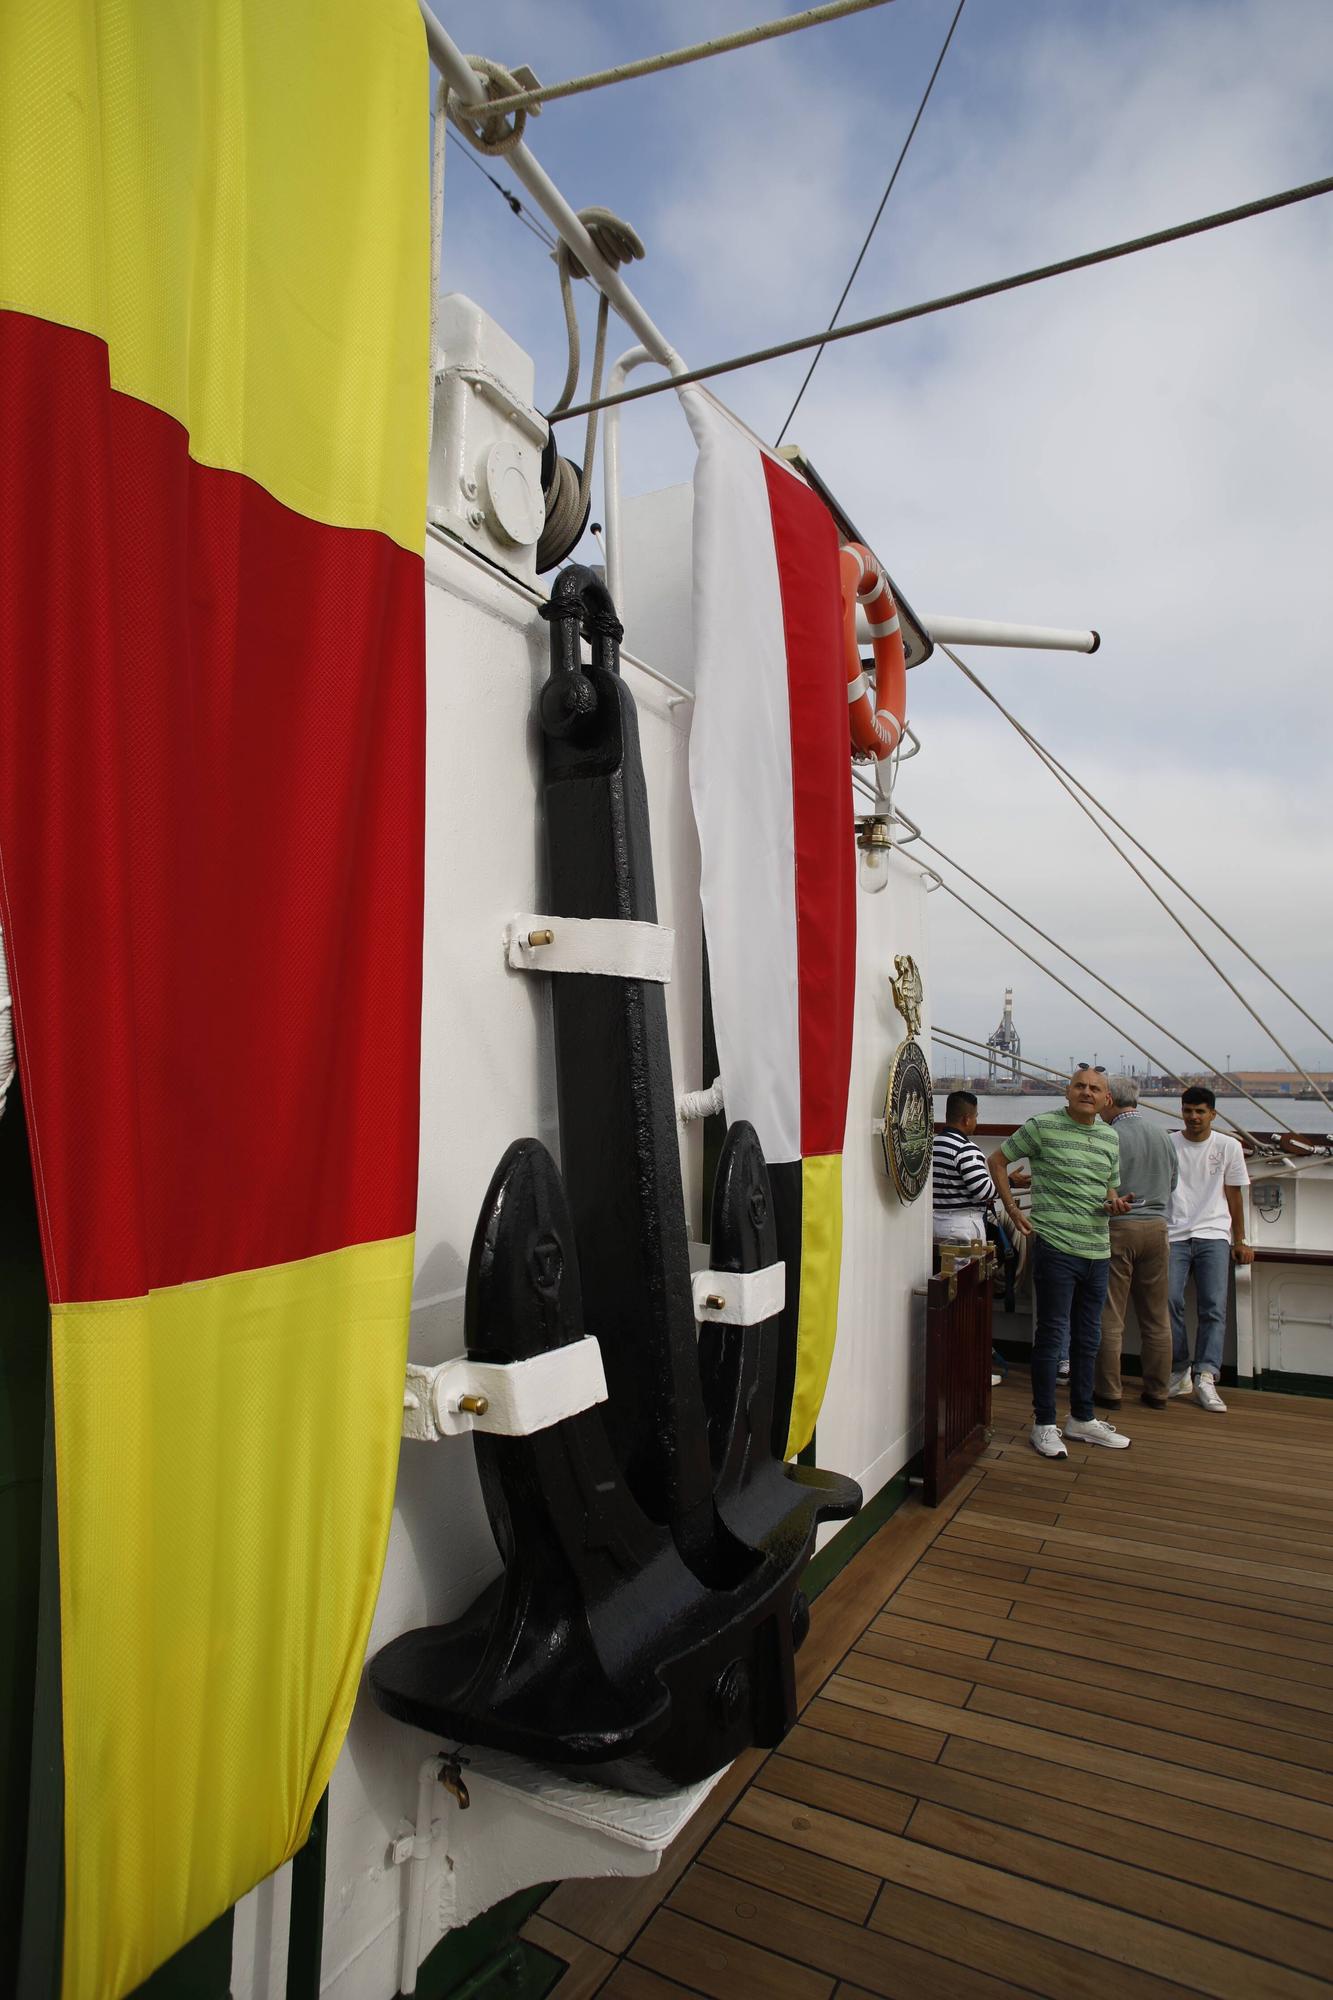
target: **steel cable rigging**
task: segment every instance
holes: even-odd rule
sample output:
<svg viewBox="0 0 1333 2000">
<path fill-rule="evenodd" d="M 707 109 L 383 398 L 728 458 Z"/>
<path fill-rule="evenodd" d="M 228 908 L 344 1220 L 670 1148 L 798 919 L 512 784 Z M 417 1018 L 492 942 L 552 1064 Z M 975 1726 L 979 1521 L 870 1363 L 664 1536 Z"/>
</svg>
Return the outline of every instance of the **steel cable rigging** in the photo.
<svg viewBox="0 0 1333 2000">
<path fill-rule="evenodd" d="M 1145 1045 L 1125 1027 L 1108 1015 L 1049 966 L 1003 929 L 947 882 L 932 871 L 944 892 L 999 936 L 1009 945 L 1123 1039 L 1151 1063 L 1156 1071 L 1184 1086 L 1186 1081 L 1168 1062 Z M 1269 1117 L 1278 1116 L 1278 1121 L 1289 1133 L 1297 1130 L 1284 1118 L 1268 1110 L 1248 1091 L 1238 1084 L 1239 1093 Z M 1254 1136 L 1237 1124 L 1237 1128 L 1248 1137 Z"/>
<path fill-rule="evenodd" d="M 928 103 L 962 13 L 965 0 L 959 1 L 924 91 L 873 218 L 828 324 L 828 332 L 833 330 L 873 238 Z M 775 440 L 775 449 L 781 445 L 825 349 L 822 343 L 816 350 L 785 420 Z"/>
<path fill-rule="evenodd" d="M 521 114 L 545 104 L 723 55 L 887 4 L 887 0 L 828 0 L 826 4 L 675 50 L 624 63 L 551 85 L 520 88 L 520 73 L 509 74 L 503 95 L 496 95 L 483 111 L 485 120 L 503 119 L 513 112 L 515 119 L 514 135 L 522 132 Z"/>
<path fill-rule="evenodd" d="M 691 370 L 674 373 L 669 380 L 648 383 L 590 402 L 573 406 L 560 413 L 561 420 L 587 415 L 592 408 L 606 409 L 678 389 L 790 355 L 918 319 L 1197 236 L 1333 192 L 1333 175 L 1216 213 L 895 310 L 837 328 L 825 329 Z"/>
<path fill-rule="evenodd" d="M 911 829 L 916 840 L 979 889 L 1110 993 L 1203 1066 L 1208 1073 L 1223 1077 L 1260 1109 L 1259 1100 L 1243 1090 L 1237 1080 L 1186 1041 L 1179 1033 L 1167 1027 L 1136 1002 L 1015 907 L 996 891 L 932 842 L 907 816 L 899 813 L 898 817 Z M 1173 1072 L 1164 1070 L 1178 1082 L 1184 1081 Z"/>
<path fill-rule="evenodd" d="M 1291 1065 L 1332 1113 L 1333 1103 L 1166 899 L 1097 818 L 1082 794 L 1111 820 L 1113 816 L 1080 781 L 1072 776 L 1022 723 L 1009 711 L 971 669 L 949 646 L 941 642 L 940 650 L 999 711 L 1045 765 L 1119 857 L 1153 897 Z M 1242 952 L 1243 956 L 1277 988 L 1328 1040 L 1327 1032 L 1291 997 L 1264 965 L 1235 940 L 1197 898 L 1182 889 L 1197 909 Z M 1175 879 L 1137 838 L 1127 835 L 1161 873 L 1181 888 Z"/>
<path fill-rule="evenodd" d="M 973 1060 L 988 1057 L 992 1052 L 987 1045 L 956 1031 L 931 1026 L 931 1040 L 952 1052 Z M 1069 1074 L 1067 1070 L 1025 1055 L 1019 1058 L 1019 1069 L 1025 1073 L 1041 1072 L 1043 1077 L 1066 1080 Z M 1173 1112 L 1149 1100 L 1141 1099 L 1139 1108 L 1169 1119 L 1175 1116 Z M 1227 1114 L 1219 1112 L 1219 1116 L 1225 1118 Z"/>
<path fill-rule="evenodd" d="M 949 655 L 976 687 L 1039 752 L 1052 768 L 1070 780 L 1119 832 L 1125 836 L 1158 870 L 1275 988 L 1325 1040 L 1333 1044 L 1333 1033 L 1324 1027 L 1226 927 L 1111 811 L 1081 780 L 1076 777 L 1046 747 L 1037 745 L 1036 740 L 999 701 L 977 675 L 954 655 Z"/>
<path fill-rule="evenodd" d="M 470 162 L 498 193 L 514 215 L 550 252 L 555 253 L 558 247 L 558 238 L 532 215 L 515 191 L 506 187 L 485 168 L 465 140 L 452 130 L 447 130 L 447 138 Z"/>
<path fill-rule="evenodd" d="M 1299 1150 L 1312 1156 L 1303 1160 L 1281 1140 L 1276 1150 L 1292 1162 L 1292 1173 L 1300 1174 L 1306 1167 L 1326 1163 L 1330 1148 L 1328 1136 L 1311 1131 L 1288 1132 Z M 932 1027 L 931 1039 L 952 1052 L 972 1060 L 989 1057 L 990 1046 L 958 1031 Z M 1274 1146 L 1250 1132 L 1220 1107 L 1216 1115 L 1254 1145 L 1261 1156 L 1273 1157 Z M 1025 1073 L 1041 1072 L 1042 1076 L 1066 1080 L 1069 1071 L 1025 1055 L 1020 1058 L 1020 1068 Z M 1176 1113 L 1142 1096 L 1138 1108 L 1171 1120 Z"/>
</svg>

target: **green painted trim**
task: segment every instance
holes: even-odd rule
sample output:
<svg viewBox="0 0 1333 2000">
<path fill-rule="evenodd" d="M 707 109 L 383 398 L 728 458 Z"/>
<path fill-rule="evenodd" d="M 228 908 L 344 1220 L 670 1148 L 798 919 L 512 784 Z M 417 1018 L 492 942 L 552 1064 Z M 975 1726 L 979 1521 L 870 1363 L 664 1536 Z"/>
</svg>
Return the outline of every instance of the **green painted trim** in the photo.
<svg viewBox="0 0 1333 2000">
<path fill-rule="evenodd" d="M 480 1969 L 460 1986 L 451 1990 L 450 2000 L 530 2000 L 544 2000 L 568 1969 L 565 1961 L 521 1939 L 515 1939 L 507 1949 Z"/>
<path fill-rule="evenodd" d="M 725 1111 L 710 1116 L 703 1121 L 703 1145 L 700 1230 L 700 1241 L 711 1242 L 711 1217 L 718 1161 L 728 1125 Z M 719 1077 L 720 1069 L 711 999 L 711 982 L 707 939 L 701 937 L 701 1055 L 705 1089 L 711 1086 L 711 1080 Z"/>
<path fill-rule="evenodd" d="M 907 1496 L 908 1478 L 905 1470 L 893 1476 L 872 1498 L 808 1563 L 801 1582 L 807 1598 L 813 1601 L 873 1538 L 897 1510 Z"/>
<path fill-rule="evenodd" d="M 422 1962 L 417 1983 L 418 2000 L 471 2000 L 494 1988 L 509 2000 L 540 2000 L 564 1969 L 563 1963 L 517 1937 L 522 1925 L 551 1892 L 551 1882 L 518 1892 L 480 1914 L 472 1922 L 445 1935 Z M 522 1983 L 541 1979 L 547 1968 L 555 1968 L 547 1983 Z"/>
<path fill-rule="evenodd" d="M 176 1952 L 133 1992 L 130 2000 L 229 2000 L 232 1961 L 234 1910 L 228 1909 L 203 1931 Z"/>
<path fill-rule="evenodd" d="M 1238 1386 L 1269 1392 L 1321 1399 L 1333 1398 L 1333 1377 L 1321 1375 L 1310 1375 L 1278 1370 L 1266 1372 Z"/>
<path fill-rule="evenodd" d="M 17 1992 L 18 2000 L 54 2000 L 60 1989 L 63 1945 L 64 1847 L 64 1795 L 58 1557 L 53 1388 L 48 1351 L 41 1529 L 40 1584 L 36 1634 L 36 1687 L 32 1715 L 32 1758 Z"/>
<path fill-rule="evenodd" d="M 1008 1338 L 996 1338 L 993 1343 L 996 1351 L 1009 1361 L 1016 1362 L 1025 1367 L 1030 1364 L 1032 1349 L 1031 1341 Z M 1121 1362 L 1122 1374 L 1137 1376 L 1141 1375 L 1141 1359 L 1137 1354 L 1123 1353 Z M 1234 1369 L 1223 1368 L 1223 1381 L 1229 1376 L 1234 1380 Z"/>
<path fill-rule="evenodd" d="M 16 1079 L 0 1129 L 0 1994 L 13 1995 L 18 1977 L 34 1765 L 42 1769 L 42 1747 L 34 1743 L 34 1707 L 42 1699 L 39 1678 L 50 1666 L 39 1646 L 44 1550 L 54 1525 L 44 1519 L 47 1438 L 49 1317 L 22 1094 Z"/>
<path fill-rule="evenodd" d="M 1221 1386 L 1326 1399 L 1333 1398 L 1333 1376 L 1310 1375 L 1278 1370 L 1270 1370 L 1250 1378 L 1240 1379 L 1234 1366 L 1226 1363 L 1221 1370 Z M 997 1350 L 1008 1359 L 1027 1365 L 1031 1356 L 1031 1342 L 1007 1339 L 996 1341 Z M 1122 1374 L 1138 1378 L 1142 1375 L 1141 1356 L 1124 1353 L 1121 1364 Z"/>
<path fill-rule="evenodd" d="M 315 1809 L 307 1840 L 292 1859 L 285 2000 L 319 2000 L 321 1978 L 328 1826 L 328 1791 L 326 1787 Z"/>
</svg>

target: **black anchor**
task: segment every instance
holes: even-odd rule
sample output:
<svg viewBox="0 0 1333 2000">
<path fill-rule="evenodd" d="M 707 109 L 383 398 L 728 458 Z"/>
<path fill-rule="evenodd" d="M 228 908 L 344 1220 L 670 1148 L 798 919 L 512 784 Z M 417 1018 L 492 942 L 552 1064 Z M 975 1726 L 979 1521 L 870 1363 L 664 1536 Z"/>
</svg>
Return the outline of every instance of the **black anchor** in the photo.
<svg viewBox="0 0 1333 2000">
<path fill-rule="evenodd" d="M 794 1655 L 809 1622 L 800 1580 L 820 1521 L 850 1517 L 860 1507 L 860 1488 L 842 1476 L 783 1464 L 772 1444 L 787 1428 L 778 1381 L 778 1324 L 695 1326 L 663 988 L 656 980 L 563 973 L 552 981 L 563 1177 L 536 1139 L 512 1144 L 492 1179 L 474 1237 L 467 1282 L 466 1351 L 474 1361 L 519 1361 L 594 1335 L 601 1349 L 609 1400 L 525 1438 L 475 1433 L 476 1462 L 504 1572 L 456 1622 L 401 1635 L 371 1662 L 371 1689 L 383 1709 L 454 1742 L 490 1745 L 547 1763 L 603 1765 L 623 1783 L 690 1782 L 716 1770 L 750 1744 L 776 1744 L 794 1720 Z M 552 673 L 539 694 L 551 914 L 656 922 L 649 822 L 634 703 L 619 673 L 620 624 L 601 579 L 577 565 L 562 572 L 543 614 L 552 626 Z M 713 1192 L 711 1259 L 720 1284 L 778 1261 L 768 1170 L 753 1128 L 737 1122 L 723 1144 Z M 592 666 L 581 666 L 580 636 L 590 639 Z"/>
</svg>

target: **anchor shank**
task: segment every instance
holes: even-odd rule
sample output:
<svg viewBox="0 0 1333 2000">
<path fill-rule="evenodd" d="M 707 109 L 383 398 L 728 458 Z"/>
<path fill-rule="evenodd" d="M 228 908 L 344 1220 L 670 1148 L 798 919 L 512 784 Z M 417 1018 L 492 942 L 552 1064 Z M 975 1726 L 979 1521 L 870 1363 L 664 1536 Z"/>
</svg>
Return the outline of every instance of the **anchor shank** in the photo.
<svg viewBox="0 0 1333 2000">
<path fill-rule="evenodd" d="M 693 1567 L 714 1568 L 719 1560 L 705 1415 L 699 1378 L 664 991 L 656 980 L 572 974 L 555 979 L 553 1000 L 562 1169 L 578 1246 L 586 1330 L 600 1342 L 614 1417 L 613 1442 L 629 1485 L 648 1518 L 667 1524 Z M 594 665 L 571 671 L 564 608 L 553 606 L 553 664 L 541 705 L 545 734 L 545 811 L 552 915 L 657 921 L 648 808 L 633 699 L 618 674 L 613 623 L 593 620 Z M 565 692 L 577 677 L 596 697 L 591 712 L 584 696 L 573 724 L 565 719 L 574 704 Z"/>
</svg>

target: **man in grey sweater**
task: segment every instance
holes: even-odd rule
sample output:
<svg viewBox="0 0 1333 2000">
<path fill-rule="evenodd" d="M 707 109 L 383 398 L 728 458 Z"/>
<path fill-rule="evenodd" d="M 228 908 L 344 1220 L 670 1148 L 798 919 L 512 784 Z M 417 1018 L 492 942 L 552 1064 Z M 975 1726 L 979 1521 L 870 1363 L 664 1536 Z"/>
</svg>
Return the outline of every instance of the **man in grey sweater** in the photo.
<svg viewBox="0 0 1333 2000">
<path fill-rule="evenodd" d="M 1134 1196 L 1131 1211 L 1110 1221 L 1111 1262 L 1096 1368 L 1094 1403 L 1102 1409 L 1119 1409 L 1121 1402 L 1121 1349 L 1126 1309 L 1132 1297 L 1140 1328 L 1143 1389 L 1140 1401 L 1151 1409 L 1166 1409 L 1172 1350 L 1168 1302 L 1169 1257 L 1167 1219 L 1178 1172 L 1175 1149 L 1166 1131 L 1139 1112 L 1137 1082 L 1123 1075 L 1107 1078 L 1107 1094 L 1100 1114 L 1116 1133 L 1120 1151 L 1120 1193 Z"/>
</svg>

